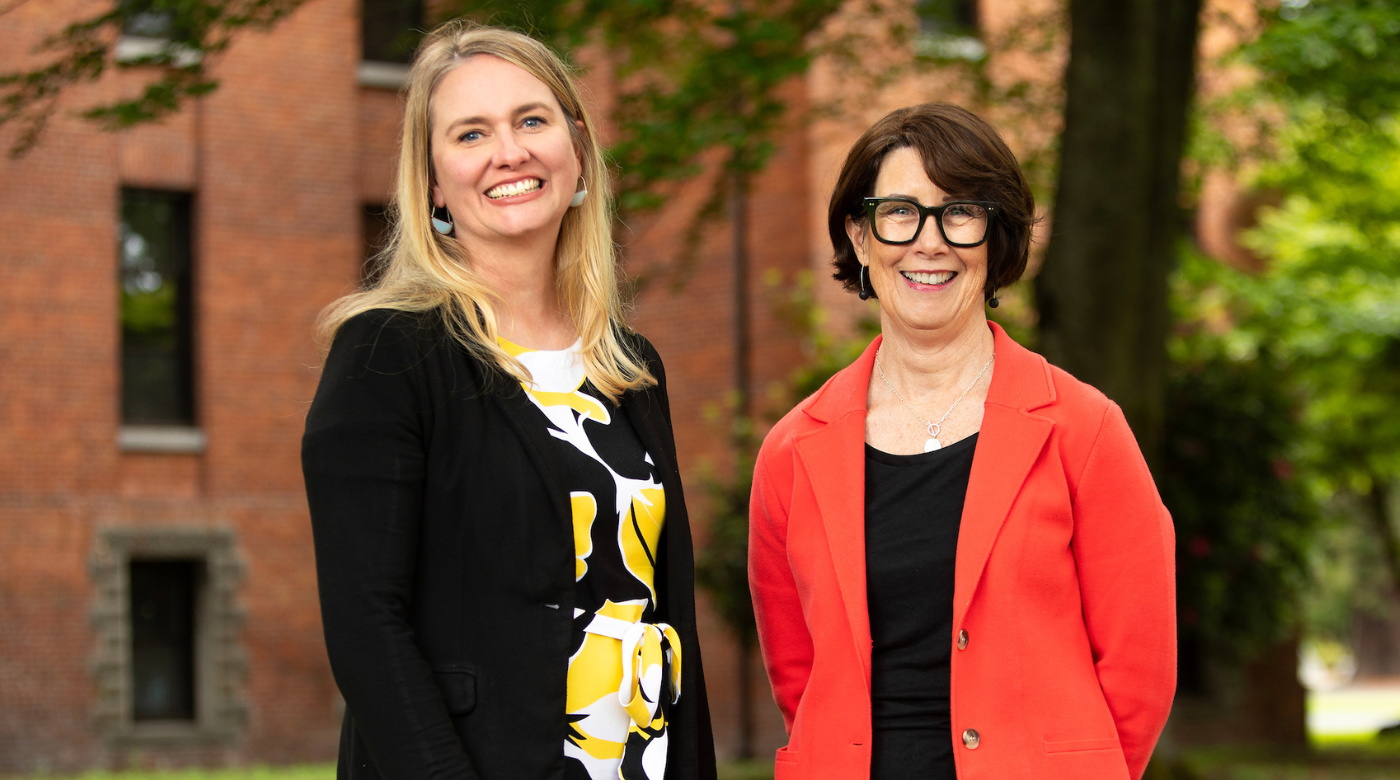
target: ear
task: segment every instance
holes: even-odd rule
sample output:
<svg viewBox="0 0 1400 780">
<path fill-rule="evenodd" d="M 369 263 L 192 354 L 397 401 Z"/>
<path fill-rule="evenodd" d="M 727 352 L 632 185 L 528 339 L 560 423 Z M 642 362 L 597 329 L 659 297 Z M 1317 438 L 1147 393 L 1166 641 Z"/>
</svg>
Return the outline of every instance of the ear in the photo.
<svg viewBox="0 0 1400 780">
<path fill-rule="evenodd" d="M 440 208 L 445 207 L 445 198 L 442 193 L 441 188 L 435 183 L 433 183 L 430 188 L 430 194 L 432 205 L 433 207 Z"/>
<path fill-rule="evenodd" d="M 845 222 L 846 233 L 855 251 L 858 261 L 863 265 L 868 266 L 869 262 L 866 256 L 866 233 L 864 224 L 856 222 L 852 217 L 847 216 Z"/>
</svg>

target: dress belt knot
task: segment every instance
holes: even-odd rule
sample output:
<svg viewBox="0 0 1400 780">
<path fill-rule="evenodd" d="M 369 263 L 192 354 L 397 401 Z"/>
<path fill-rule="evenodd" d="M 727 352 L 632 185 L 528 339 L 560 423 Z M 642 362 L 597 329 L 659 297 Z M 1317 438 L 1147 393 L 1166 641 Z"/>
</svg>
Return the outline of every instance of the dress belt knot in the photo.
<svg viewBox="0 0 1400 780">
<path fill-rule="evenodd" d="M 665 623 L 630 622 L 596 614 L 584 630 L 589 633 L 610 637 L 621 641 L 622 675 L 618 693 L 619 702 L 637 728 L 648 729 L 662 713 L 659 709 L 664 695 L 672 705 L 679 700 L 682 662 L 681 644 L 676 629 Z"/>
</svg>

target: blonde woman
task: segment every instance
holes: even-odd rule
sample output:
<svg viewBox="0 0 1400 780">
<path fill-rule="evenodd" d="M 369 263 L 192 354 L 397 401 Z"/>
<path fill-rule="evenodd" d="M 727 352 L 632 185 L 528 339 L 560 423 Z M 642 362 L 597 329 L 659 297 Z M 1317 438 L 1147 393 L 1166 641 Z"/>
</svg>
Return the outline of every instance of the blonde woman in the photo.
<svg viewBox="0 0 1400 780">
<path fill-rule="evenodd" d="M 676 460 L 662 363 L 650 344 L 623 324 L 610 231 L 608 180 L 594 126 L 565 65 L 540 42 L 510 31 L 451 22 L 427 36 L 409 72 L 392 240 L 379 283 L 335 302 L 322 316 L 322 337 L 331 344 L 303 441 L 303 464 L 313 526 L 324 627 L 332 669 L 346 702 L 338 777 L 627 780 L 714 778 L 714 756 L 695 628 L 692 547 Z"/>
</svg>

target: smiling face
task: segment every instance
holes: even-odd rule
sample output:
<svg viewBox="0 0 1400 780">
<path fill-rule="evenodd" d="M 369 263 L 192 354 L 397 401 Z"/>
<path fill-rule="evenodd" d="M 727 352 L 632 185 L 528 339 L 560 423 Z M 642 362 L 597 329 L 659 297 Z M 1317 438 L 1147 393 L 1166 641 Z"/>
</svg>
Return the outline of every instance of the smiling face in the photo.
<svg viewBox="0 0 1400 780">
<path fill-rule="evenodd" d="M 988 268 L 988 244 L 965 248 L 947 245 L 931 215 L 915 241 L 906 245 L 888 245 L 876 240 L 866 224 L 847 218 L 846 229 L 860 263 L 866 267 L 868 282 L 879 298 L 882 315 L 891 325 L 915 331 L 960 332 L 965 328 L 985 323 L 984 290 Z M 872 195 L 876 197 L 905 197 L 927 206 L 935 206 L 958 199 L 946 193 L 929 179 L 918 151 L 907 146 L 890 152 L 882 162 Z"/>
<path fill-rule="evenodd" d="M 432 197 L 434 206 L 448 208 L 456 225 L 456 237 L 465 244 L 507 245 L 557 239 L 560 226 L 575 191 L 582 165 L 562 108 L 547 85 L 520 67 L 493 56 L 478 54 L 445 75 L 433 92 L 431 106 L 431 137 L 434 178 Z"/>
</svg>

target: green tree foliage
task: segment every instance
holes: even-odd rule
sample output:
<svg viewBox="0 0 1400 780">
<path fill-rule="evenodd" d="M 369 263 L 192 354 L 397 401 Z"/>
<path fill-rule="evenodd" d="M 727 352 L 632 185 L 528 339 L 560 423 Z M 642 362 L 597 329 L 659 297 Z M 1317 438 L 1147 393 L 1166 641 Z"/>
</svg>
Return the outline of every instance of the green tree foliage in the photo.
<svg viewBox="0 0 1400 780">
<path fill-rule="evenodd" d="M 1250 274 L 1187 256 L 1176 281 L 1179 335 L 1174 343 L 1169 458 L 1174 465 L 1164 487 L 1178 524 L 1183 635 L 1198 631 L 1223 655 L 1241 657 L 1295 623 L 1300 599 L 1309 607 L 1314 631 L 1345 639 L 1350 610 L 1373 595 L 1356 591 L 1358 585 L 1376 584 L 1375 570 L 1400 585 L 1400 556 L 1388 493 L 1400 473 L 1400 289 L 1400 22 L 1392 4 L 1372 0 L 1292 1 L 1266 14 L 1266 30 L 1240 52 L 1262 75 L 1236 99 L 1271 106 L 1271 134 L 1251 178 L 1244 183 L 1278 203 L 1261 211 L 1259 225 L 1244 237 L 1263 269 Z M 1218 416 L 1212 470 L 1193 469 L 1193 455 L 1208 438 L 1192 429 L 1213 415 Z M 1331 512 L 1321 526 L 1309 506 L 1319 502 Z M 1212 497 L 1227 489 L 1236 497 L 1211 508 Z M 1311 567 L 1316 587 L 1302 588 Z M 1215 399 L 1202 407 L 1191 398 Z"/>
<path fill-rule="evenodd" d="M 1263 86 L 1274 95 L 1286 99 L 1315 98 L 1364 120 L 1395 114 L 1400 105 L 1400 14 L 1392 0 L 1285 0 L 1281 4 L 1264 10 L 1267 26 L 1261 37 L 1243 50 L 1244 59 L 1257 67 L 1264 78 Z"/>
<path fill-rule="evenodd" d="M 1183 648 L 1182 688 L 1202 690 L 1204 682 L 1198 663 L 1202 656 L 1237 664 L 1276 644 L 1297 628 L 1296 601 L 1308 581 L 1309 551 L 1317 524 L 1316 506 L 1293 462 L 1300 437 L 1296 402 L 1280 365 L 1269 352 L 1255 351 L 1243 359 L 1232 351 L 1232 342 L 1210 328 L 1211 315 L 1218 315 L 1220 277 L 1237 273 L 1195 253 L 1187 254 L 1177 275 L 1174 302 L 1180 327 L 1169 345 L 1171 360 L 1166 391 L 1167 434 L 1158 484 L 1174 520 L 1177 542 L 1178 611 Z"/>
<path fill-rule="evenodd" d="M 81 114 L 113 130 L 160 119 L 178 110 L 186 100 L 212 92 L 218 84 L 207 72 L 211 57 L 227 48 L 238 31 L 249 27 L 266 28 L 295 10 L 305 0 L 115 0 L 106 9 L 73 22 L 41 43 L 39 52 L 54 55 L 47 63 L 26 71 L 0 73 L 0 126 L 16 121 L 22 130 L 8 151 L 11 157 L 19 157 L 38 143 L 65 90 L 99 79 L 111 66 L 153 68 L 155 74 L 139 95 L 86 109 Z M 123 29 L 149 36 L 159 44 L 148 53 L 115 63 L 114 49 Z"/>
</svg>

